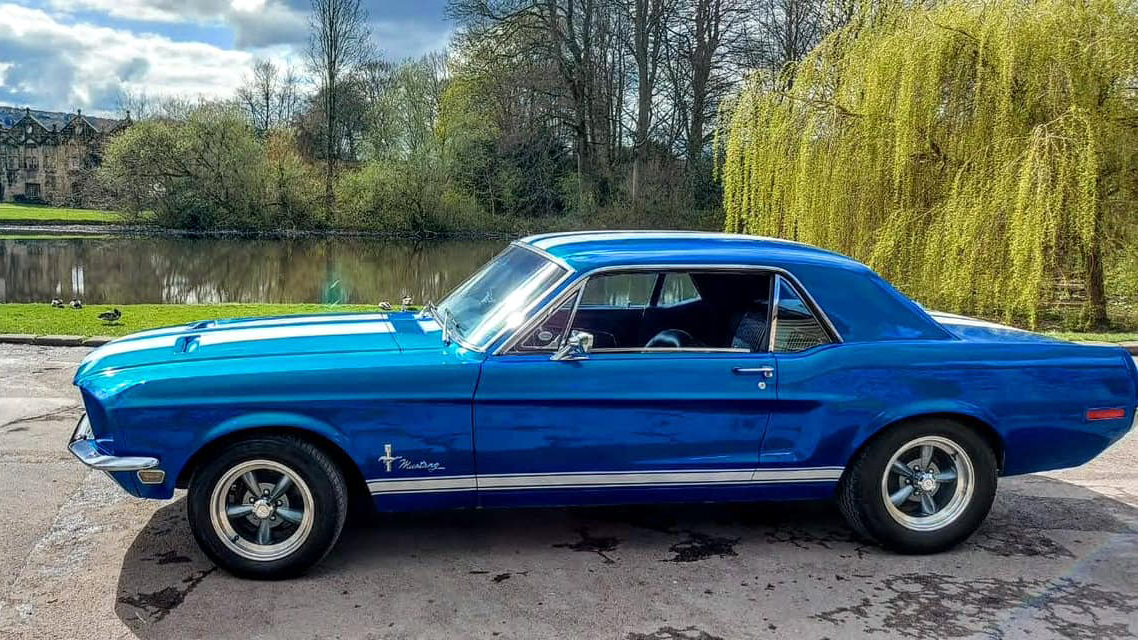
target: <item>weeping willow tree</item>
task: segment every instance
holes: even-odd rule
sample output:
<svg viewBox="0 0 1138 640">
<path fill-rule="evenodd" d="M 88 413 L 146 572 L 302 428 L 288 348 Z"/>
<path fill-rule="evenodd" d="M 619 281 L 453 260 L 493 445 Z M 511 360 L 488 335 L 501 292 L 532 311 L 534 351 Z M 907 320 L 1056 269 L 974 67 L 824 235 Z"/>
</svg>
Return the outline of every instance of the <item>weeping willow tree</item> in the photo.
<svg viewBox="0 0 1138 640">
<path fill-rule="evenodd" d="M 726 230 L 791 238 L 841 251 L 864 261 L 924 303 L 948 310 L 1024 320 L 1033 326 L 1061 283 L 1073 283 L 1084 293 L 1086 325 L 1105 325 L 1104 263 L 1130 259 L 1137 250 L 1131 229 L 1138 214 L 1138 9 L 1133 0 L 958 0 L 866 13 L 826 39 L 793 70 L 793 81 L 752 80 L 731 106 L 722 138 Z"/>
</svg>

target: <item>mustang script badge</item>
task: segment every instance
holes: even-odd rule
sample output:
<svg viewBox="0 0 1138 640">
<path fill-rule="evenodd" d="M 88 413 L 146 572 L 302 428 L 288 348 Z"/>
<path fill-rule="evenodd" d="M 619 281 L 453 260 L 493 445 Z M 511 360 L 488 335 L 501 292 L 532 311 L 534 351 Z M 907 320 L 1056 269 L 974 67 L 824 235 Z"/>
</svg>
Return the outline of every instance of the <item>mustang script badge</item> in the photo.
<svg viewBox="0 0 1138 640">
<path fill-rule="evenodd" d="M 422 460 L 415 462 L 409 460 L 402 456 L 393 456 L 393 448 L 391 444 L 384 444 L 384 455 L 377 459 L 384 464 L 387 472 L 391 472 L 394 463 L 398 462 L 398 468 L 401 470 L 424 470 L 431 472 L 447 469 L 441 463 Z"/>
</svg>

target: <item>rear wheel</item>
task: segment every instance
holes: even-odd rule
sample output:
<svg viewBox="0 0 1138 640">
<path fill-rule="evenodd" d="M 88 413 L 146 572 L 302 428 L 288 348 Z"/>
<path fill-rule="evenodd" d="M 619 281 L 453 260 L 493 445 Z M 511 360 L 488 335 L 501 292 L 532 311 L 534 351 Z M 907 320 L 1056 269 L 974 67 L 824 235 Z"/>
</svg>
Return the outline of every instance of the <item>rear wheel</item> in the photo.
<svg viewBox="0 0 1138 640">
<path fill-rule="evenodd" d="M 189 484 L 188 516 L 195 539 L 208 556 L 229 572 L 245 577 L 272 579 L 297 575 L 320 561 L 332 548 L 342 529 L 347 510 L 347 491 L 343 476 L 329 456 L 309 442 L 289 436 L 258 436 L 229 446 L 195 472 Z"/>
<path fill-rule="evenodd" d="M 958 422 L 946 419 L 926 419 L 897 425 L 875 437 L 858 455 L 845 474 L 839 488 L 838 503 L 848 522 L 859 533 L 891 549 L 905 553 L 933 553 L 952 547 L 973 533 L 987 515 L 994 498 L 998 472 L 995 454 L 985 440 L 974 430 Z"/>
</svg>

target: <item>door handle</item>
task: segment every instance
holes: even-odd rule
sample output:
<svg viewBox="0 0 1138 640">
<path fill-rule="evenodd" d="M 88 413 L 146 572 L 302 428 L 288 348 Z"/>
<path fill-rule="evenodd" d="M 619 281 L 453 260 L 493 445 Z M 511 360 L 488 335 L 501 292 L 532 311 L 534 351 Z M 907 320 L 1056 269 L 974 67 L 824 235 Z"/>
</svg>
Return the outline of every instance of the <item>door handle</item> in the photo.
<svg viewBox="0 0 1138 640">
<path fill-rule="evenodd" d="M 773 378 L 775 371 L 774 367 L 765 366 L 763 367 L 755 367 L 751 368 L 743 367 L 736 367 L 732 369 L 733 373 L 737 375 L 760 375 L 765 378 Z"/>
</svg>

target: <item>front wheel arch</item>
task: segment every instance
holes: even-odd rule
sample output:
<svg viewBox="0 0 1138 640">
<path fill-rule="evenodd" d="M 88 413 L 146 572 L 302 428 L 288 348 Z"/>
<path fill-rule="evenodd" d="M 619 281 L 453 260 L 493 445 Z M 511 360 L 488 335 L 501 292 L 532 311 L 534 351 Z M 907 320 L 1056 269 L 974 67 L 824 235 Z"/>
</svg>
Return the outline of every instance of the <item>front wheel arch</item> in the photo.
<svg viewBox="0 0 1138 640">
<path fill-rule="evenodd" d="M 206 443 L 191 455 L 179 473 L 175 487 L 181 489 L 187 488 L 195 470 L 199 467 L 215 453 L 243 440 L 266 435 L 288 435 L 307 441 L 320 449 L 332 459 L 342 474 L 348 487 L 350 509 L 354 512 L 371 505 L 369 492 L 366 481 L 359 467 L 344 449 L 328 438 L 315 432 L 295 427 L 263 426 L 247 428 L 229 432 Z"/>
</svg>

